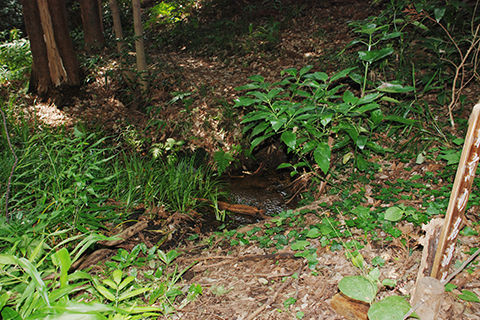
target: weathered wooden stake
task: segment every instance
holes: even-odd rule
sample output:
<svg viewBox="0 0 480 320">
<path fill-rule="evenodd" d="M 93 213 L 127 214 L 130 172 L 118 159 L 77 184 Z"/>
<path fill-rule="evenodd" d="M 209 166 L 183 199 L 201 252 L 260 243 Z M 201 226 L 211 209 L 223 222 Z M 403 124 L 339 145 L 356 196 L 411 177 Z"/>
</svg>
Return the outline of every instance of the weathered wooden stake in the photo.
<svg viewBox="0 0 480 320">
<path fill-rule="evenodd" d="M 467 132 L 461 157 L 458 167 L 449 203 L 447 210 L 445 223 L 442 229 L 438 246 L 435 257 L 434 263 L 432 268 L 431 277 L 441 280 L 445 280 L 448 275 L 449 267 L 453 257 L 458 234 L 461 229 L 462 225 L 466 222 L 464 214 L 477 167 L 480 157 L 480 103 L 474 106 L 469 122 L 469 127 Z"/>
<path fill-rule="evenodd" d="M 416 309 L 417 315 L 423 320 L 437 319 L 440 306 L 443 300 L 444 285 L 454 253 L 458 234 L 462 227 L 466 222 L 464 214 L 480 157 L 480 103 L 474 106 L 469 122 L 469 127 L 467 132 L 461 157 L 458 167 L 446 215 L 441 231 L 437 228 L 442 224 L 443 219 L 434 219 L 427 225 L 425 239 L 423 239 L 424 250 L 417 280 L 413 293 L 412 304 Z M 432 253 L 436 249 L 434 259 L 432 259 Z M 427 277 L 429 272 L 432 277 Z"/>
</svg>

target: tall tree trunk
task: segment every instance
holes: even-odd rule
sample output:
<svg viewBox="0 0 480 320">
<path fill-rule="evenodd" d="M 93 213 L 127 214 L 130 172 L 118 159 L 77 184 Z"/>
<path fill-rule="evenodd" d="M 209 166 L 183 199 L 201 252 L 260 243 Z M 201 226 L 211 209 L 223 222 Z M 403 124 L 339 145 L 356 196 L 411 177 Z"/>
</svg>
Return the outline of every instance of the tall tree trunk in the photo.
<svg viewBox="0 0 480 320">
<path fill-rule="evenodd" d="M 130 84 L 134 81 L 134 75 L 132 71 L 127 69 L 123 69 L 127 66 L 127 61 L 125 57 L 126 52 L 126 48 L 125 43 L 123 40 L 123 34 L 120 16 L 117 1 L 115 0 L 109 0 L 109 4 L 112 16 L 114 27 L 116 41 L 117 45 L 117 49 L 121 57 L 122 67 L 123 71 L 122 72 L 125 80 Z"/>
<path fill-rule="evenodd" d="M 21 0 L 22 4 L 26 30 L 30 40 L 33 60 L 29 91 L 36 92 L 43 95 L 48 93 L 50 89 L 61 85 L 76 86 L 80 84 L 80 79 L 79 64 L 74 51 L 73 44 L 68 31 L 67 15 L 64 0 Z"/>
<path fill-rule="evenodd" d="M 91 48 L 96 49 L 102 48 L 105 44 L 105 39 L 103 33 L 102 19 L 101 10 L 101 3 L 97 0 L 80 0 L 80 4 L 83 24 L 84 35 L 84 39 L 86 50 Z"/>
<path fill-rule="evenodd" d="M 143 36 L 143 30 L 141 18 L 141 11 L 140 0 L 132 0 L 134 22 L 136 53 L 137 69 L 140 79 L 140 86 L 142 91 L 145 92 L 148 88 L 148 75 L 147 71 L 145 54 Z"/>
</svg>

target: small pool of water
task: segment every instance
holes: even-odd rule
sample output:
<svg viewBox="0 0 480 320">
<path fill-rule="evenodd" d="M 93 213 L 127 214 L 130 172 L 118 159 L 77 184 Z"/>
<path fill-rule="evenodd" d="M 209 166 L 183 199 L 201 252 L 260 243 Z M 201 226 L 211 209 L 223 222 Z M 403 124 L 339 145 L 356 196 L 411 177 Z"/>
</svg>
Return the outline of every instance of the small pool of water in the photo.
<svg viewBox="0 0 480 320">
<path fill-rule="evenodd" d="M 228 179 L 229 188 L 232 200 L 230 201 L 233 203 L 242 204 L 265 210 L 265 215 L 273 215 L 288 209 L 294 208 L 294 203 L 285 204 L 285 199 L 288 195 L 284 190 L 284 185 L 278 177 L 246 176 L 242 178 L 232 178 Z"/>
</svg>

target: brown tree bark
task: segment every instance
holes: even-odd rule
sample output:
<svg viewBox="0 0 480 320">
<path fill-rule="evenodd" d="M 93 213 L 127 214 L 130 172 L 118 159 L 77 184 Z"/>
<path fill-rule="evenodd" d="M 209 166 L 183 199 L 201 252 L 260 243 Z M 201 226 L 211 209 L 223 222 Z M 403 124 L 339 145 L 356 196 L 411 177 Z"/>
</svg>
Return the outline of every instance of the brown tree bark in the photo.
<svg viewBox="0 0 480 320">
<path fill-rule="evenodd" d="M 141 91 L 144 92 L 148 89 L 148 73 L 146 64 L 146 60 L 144 47 L 143 34 L 143 30 L 141 16 L 141 9 L 140 0 L 132 0 L 133 12 L 134 23 L 135 37 L 136 54 L 137 70 L 140 78 L 139 82 L 140 82 Z"/>
<path fill-rule="evenodd" d="M 22 4 L 26 30 L 30 40 L 33 60 L 29 91 L 45 95 L 52 89 L 61 85 L 76 86 L 80 84 L 80 78 L 79 63 L 75 54 L 72 41 L 69 34 L 65 1 L 61 0 L 21 0 Z"/>
<path fill-rule="evenodd" d="M 124 69 L 127 65 L 127 60 L 125 56 L 126 52 L 126 46 L 123 40 L 123 34 L 120 16 L 117 1 L 115 0 L 109 0 L 109 4 L 113 20 L 115 36 L 117 44 L 117 49 L 120 55 L 121 59 L 124 79 L 130 84 L 134 81 L 134 73 L 128 69 Z"/>
<path fill-rule="evenodd" d="M 98 49 L 104 47 L 105 43 L 105 39 L 103 33 L 102 19 L 101 12 L 101 3 L 97 0 L 79 0 L 80 4 L 83 24 L 84 36 L 84 40 L 86 49 L 91 49 L 89 48 Z"/>
</svg>

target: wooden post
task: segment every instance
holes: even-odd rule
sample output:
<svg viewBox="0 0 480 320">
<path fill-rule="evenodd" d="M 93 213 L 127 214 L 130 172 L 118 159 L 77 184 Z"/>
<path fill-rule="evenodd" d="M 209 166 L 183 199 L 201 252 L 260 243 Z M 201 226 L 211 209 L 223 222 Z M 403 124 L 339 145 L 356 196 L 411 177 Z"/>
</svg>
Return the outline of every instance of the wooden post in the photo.
<svg viewBox="0 0 480 320">
<path fill-rule="evenodd" d="M 457 236 L 463 225 L 466 222 L 464 214 L 477 167 L 480 157 L 480 103 L 474 106 L 469 122 L 469 127 L 467 132 L 461 157 L 458 167 L 446 215 L 445 222 L 441 232 L 440 238 L 435 257 L 434 263 L 432 268 L 431 277 L 441 280 L 445 280 L 448 275 L 449 267 L 453 257 L 455 249 Z"/>
</svg>

